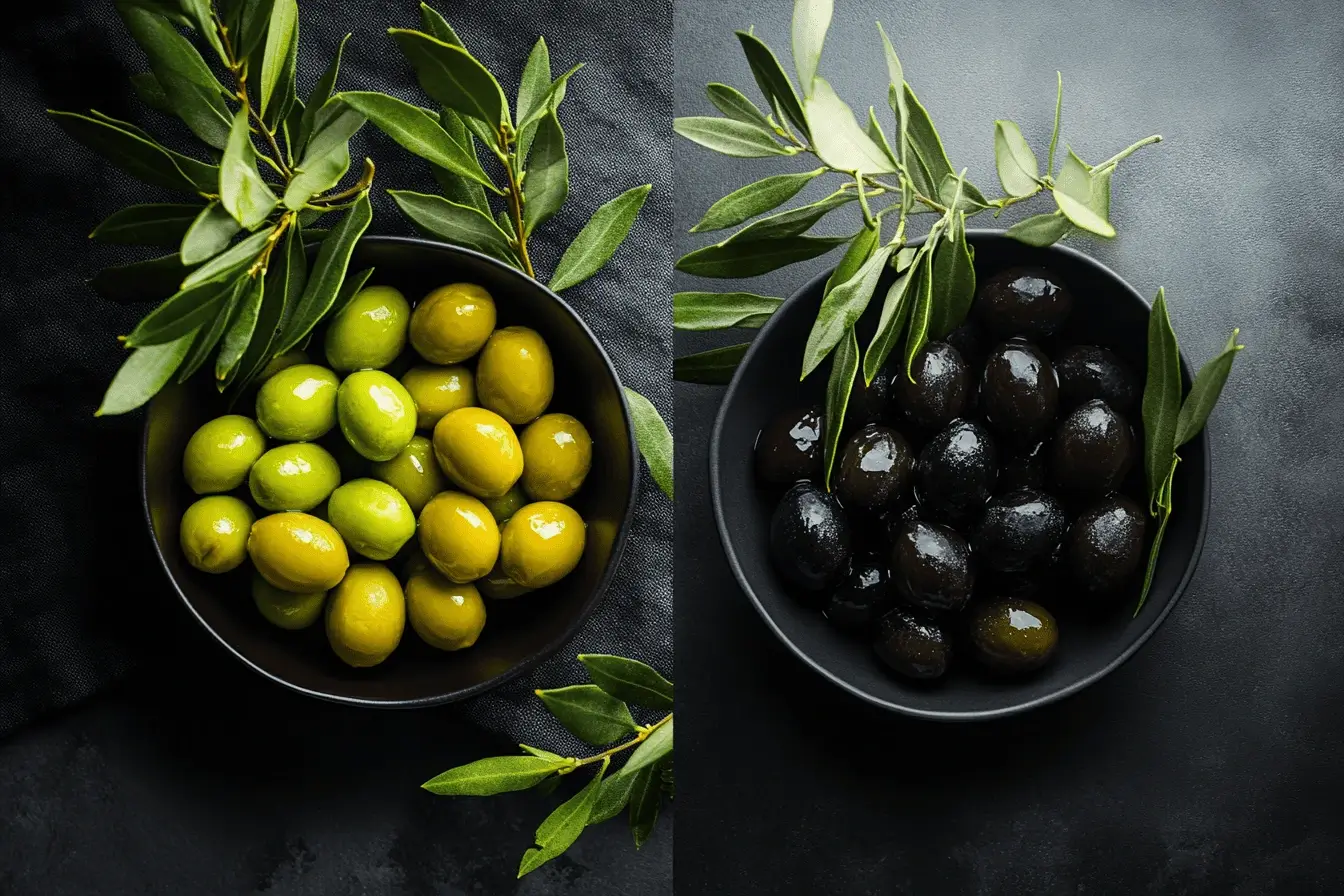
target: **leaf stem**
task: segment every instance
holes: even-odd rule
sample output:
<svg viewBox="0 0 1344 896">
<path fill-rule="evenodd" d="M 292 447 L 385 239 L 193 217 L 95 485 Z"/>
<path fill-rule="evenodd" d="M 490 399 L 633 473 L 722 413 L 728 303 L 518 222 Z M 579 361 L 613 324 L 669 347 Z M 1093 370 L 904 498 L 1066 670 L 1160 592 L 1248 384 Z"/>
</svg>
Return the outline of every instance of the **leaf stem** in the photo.
<svg viewBox="0 0 1344 896">
<path fill-rule="evenodd" d="M 361 175 L 357 182 L 349 188 L 339 193 L 321 196 L 311 200 L 309 204 L 322 203 L 324 210 L 335 207 L 329 204 L 357 197 L 361 193 L 369 188 L 373 180 L 375 172 L 375 166 L 372 160 L 366 157 Z"/>
<path fill-rule="evenodd" d="M 264 276 L 268 269 L 270 257 L 275 247 L 296 216 L 294 212 L 285 212 L 269 235 L 266 242 L 255 261 L 248 271 L 248 277 L 254 277 L 259 274 Z"/>
<path fill-rule="evenodd" d="M 514 225 L 516 236 L 514 241 L 523 270 L 529 276 L 535 279 L 536 275 L 527 250 L 527 237 L 524 224 L 523 213 L 525 198 L 523 194 L 521 181 L 517 174 L 515 160 L 510 157 L 508 133 L 502 127 L 499 133 L 500 145 L 504 152 L 504 167 L 508 183 L 507 203 Z"/>
<path fill-rule="evenodd" d="M 1164 138 L 1159 134 L 1155 134 L 1138 141 L 1095 167 L 1092 172 L 1100 172 L 1114 167 L 1120 162 L 1144 146 L 1161 142 Z"/>
<path fill-rule="evenodd" d="M 246 63 L 237 59 L 228 34 L 228 30 L 218 13 L 211 9 L 226 57 L 225 62 L 237 85 L 236 95 L 248 115 L 266 139 L 273 157 L 261 156 L 287 181 L 293 177 L 293 172 L 285 162 L 285 156 L 276 141 L 274 133 L 267 128 L 259 113 L 251 106 L 247 90 L 246 77 Z"/>
<path fill-rule="evenodd" d="M 870 209 L 867 199 L 867 193 L 865 188 L 863 175 L 860 172 L 856 171 L 851 174 L 855 181 L 857 188 L 857 196 L 863 215 L 865 227 L 872 228 L 878 226 L 877 222 L 874 218 Z"/>
<path fill-rule="evenodd" d="M 1054 170 L 1054 161 L 1060 128 L 1062 103 L 1062 73 L 1057 70 L 1057 95 L 1051 140 L 1049 146 L 1046 174 L 1051 175 Z"/>
<path fill-rule="evenodd" d="M 634 738 L 593 756 L 575 760 L 575 764 L 566 769 L 559 770 L 558 774 L 567 774 L 575 769 L 601 761 L 623 751 L 642 743 L 658 729 L 673 719 L 673 713 L 669 713 L 661 719 L 647 726 L 641 726 Z"/>
</svg>

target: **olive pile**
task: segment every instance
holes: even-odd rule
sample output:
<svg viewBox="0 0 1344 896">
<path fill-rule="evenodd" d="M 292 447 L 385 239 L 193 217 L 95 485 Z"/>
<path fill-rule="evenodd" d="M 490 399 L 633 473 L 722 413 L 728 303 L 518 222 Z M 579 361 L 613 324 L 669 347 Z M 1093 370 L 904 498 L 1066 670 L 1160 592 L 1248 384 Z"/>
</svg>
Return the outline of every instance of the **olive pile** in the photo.
<svg viewBox="0 0 1344 896">
<path fill-rule="evenodd" d="M 914 358 L 911 381 L 902 370 L 884 370 L 866 387 L 861 376 L 853 389 L 829 493 L 821 487 L 825 422 L 818 408 L 789 410 L 769 423 L 757 437 L 755 460 L 757 479 L 770 486 L 788 486 L 773 514 L 769 538 L 772 565 L 791 589 L 823 600 L 826 618 L 839 628 L 872 638 L 877 656 L 894 671 L 916 680 L 942 677 L 961 643 L 991 673 L 1016 674 L 1038 669 L 1053 657 L 1058 643 L 1058 624 L 1049 607 L 1088 610 L 1106 606 L 1134 577 L 1143 556 L 1145 516 L 1130 495 L 1141 493 L 1134 466 L 1140 450 L 1127 416 L 1137 409 L 1140 388 L 1132 372 L 1111 350 L 1093 345 L 1055 346 L 1073 304 L 1070 290 L 1048 271 L 1016 267 L 990 278 L 980 286 L 969 321 L 942 342 L 929 342 Z"/>
<path fill-rule="evenodd" d="M 545 413 L 553 397 L 554 371 L 550 350 L 538 332 L 517 325 L 497 329 L 495 301 L 477 284 L 455 283 L 432 291 L 412 309 L 400 291 L 384 285 L 363 289 L 330 321 L 325 336 L 326 367 L 312 364 L 301 350 L 279 357 L 263 372 L 252 418 L 233 414 L 210 420 L 193 433 L 184 451 L 183 473 L 188 486 L 199 496 L 180 520 L 180 545 L 190 565 L 208 573 L 226 573 L 252 559 L 252 599 L 264 618 L 285 629 L 306 629 L 324 613 L 328 641 L 339 659 L 356 668 L 377 665 L 398 647 L 407 621 L 424 642 L 445 651 L 474 645 L 486 623 L 485 597 L 505 600 L 555 583 L 576 568 L 585 547 L 585 522 L 566 502 L 579 491 L 591 466 L 592 441 L 584 425 L 569 414 Z M 400 562 L 400 579 L 384 562 Z"/>
</svg>

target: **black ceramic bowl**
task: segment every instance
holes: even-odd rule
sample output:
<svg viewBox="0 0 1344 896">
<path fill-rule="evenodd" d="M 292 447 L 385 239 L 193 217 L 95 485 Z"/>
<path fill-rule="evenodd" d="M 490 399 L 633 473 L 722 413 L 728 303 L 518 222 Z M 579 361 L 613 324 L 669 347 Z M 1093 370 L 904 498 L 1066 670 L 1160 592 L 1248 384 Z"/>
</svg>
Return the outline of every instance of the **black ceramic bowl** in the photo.
<svg viewBox="0 0 1344 896">
<path fill-rule="evenodd" d="M 577 569 L 556 585 L 514 600 L 488 601 L 488 623 L 476 646 L 449 654 L 429 648 L 408 628 L 398 649 L 387 661 L 370 669 L 352 669 L 339 661 L 328 646 L 321 623 L 296 633 L 270 626 L 258 613 L 250 597 L 250 564 L 221 577 L 202 573 L 187 565 L 177 542 L 181 515 L 195 497 L 182 479 L 181 458 L 188 438 L 201 423 L 226 411 L 211 386 L 191 384 L 162 392 L 148 408 L 142 454 L 142 491 L 146 516 L 162 565 L 186 606 L 212 635 L 247 665 L 271 679 L 308 695 L 351 704 L 410 707 L 434 705 L 478 695 L 527 670 L 571 640 L 592 612 L 612 578 L 627 537 L 637 491 L 636 444 L 618 376 L 601 345 L 577 314 L 549 289 L 497 261 L 473 251 L 419 239 L 367 237 L 358 244 L 349 269 L 377 268 L 371 283 L 395 285 L 414 301 L 434 287 L 459 280 L 483 284 L 497 300 L 499 325 L 522 324 L 538 330 L 550 347 L 556 367 L 556 392 L 550 409 L 572 414 L 588 426 L 594 441 L 592 473 L 572 503 L 588 523 L 586 550 Z M 308 352 L 316 363 L 323 363 L 320 332 Z M 237 410 L 252 413 L 246 402 Z"/>
<path fill-rule="evenodd" d="M 726 556 L 741 586 L 775 635 L 807 664 L 840 687 L 873 704 L 909 715 L 948 720 L 973 720 L 1013 714 L 1063 698 L 1102 678 L 1132 656 L 1161 624 L 1192 577 L 1204 539 L 1209 497 L 1209 445 L 1203 433 L 1183 449 L 1174 484 L 1175 512 L 1169 524 L 1150 594 L 1138 618 L 1132 618 L 1133 599 L 1123 602 L 1109 618 L 1071 625 L 1063 618 L 1059 648 L 1050 665 L 1026 679 L 999 680 L 977 674 L 965 661 L 941 683 L 923 685 L 904 680 L 885 669 L 867 644 L 836 631 L 818 611 L 789 594 L 768 560 L 768 526 L 779 492 L 758 486 L 753 469 L 753 447 L 759 430 L 779 412 L 799 404 L 822 404 L 828 366 L 795 385 L 803 350 L 821 300 L 826 274 L 802 287 L 771 317 L 744 357 L 726 393 L 713 430 L 710 459 L 712 502 Z M 1032 248 L 990 230 L 969 231 L 979 280 L 1012 265 L 1040 265 L 1055 271 L 1074 290 L 1074 309 L 1060 344 L 1093 343 L 1111 347 L 1141 375 L 1146 355 L 1147 302 L 1134 288 L 1100 263 L 1069 247 Z M 860 344 L 866 346 L 880 302 L 875 300 L 860 324 Z M 884 296 L 891 272 L 876 292 Z M 1189 387 L 1188 365 L 1183 358 L 1185 386 Z M 1141 434 L 1141 420 L 1130 421 Z"/>
</svg>

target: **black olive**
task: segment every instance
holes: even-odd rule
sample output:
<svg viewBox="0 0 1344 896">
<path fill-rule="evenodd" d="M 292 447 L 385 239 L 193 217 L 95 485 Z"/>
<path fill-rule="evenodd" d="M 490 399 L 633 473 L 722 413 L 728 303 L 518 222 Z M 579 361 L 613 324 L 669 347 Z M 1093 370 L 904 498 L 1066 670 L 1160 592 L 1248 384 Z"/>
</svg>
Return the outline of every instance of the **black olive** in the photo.
<svg viewBox="0 0 1344 896">
<path fill-rule="evenodd" d="M 841 457 L 836 492 L 846 506 L 859 507 L 869 510 L 877 510 L 904 495 L 909 485 L 913 463 L 913 458 L 907 442 L 898 432 L 883 426 L 868 424 L 857 431 L 847 443 Z"/>
<path fill-rule="evenodd" d="M 1136 406 L 1139 392 L 1136 377 L 1128 366 L 1108 349 L 1093 345 L 1077 345 L 1066 350 L 1055 359 L 1054 366 L 1058 378 L 1061 405 L 1067 409 L 1092 399 L 1101 399 L 1118 412 L 1128 413 Z"/>
<path fill-rule="evenodd" d="M 929 430 L 939 429 L 962 414 L 968 405 L 971 377 L 968 367 L 958 350 L 944 342 L 929 342 L 915 356 L 908 377 L 903 369 L 898 371 L 892 384 L 892 391 L 895 403 L 912 423 Z"/>
<path fill-rule="evenodd" d="M 1034 441 L 1046 432 L 1054 421 L 1058 408 L 1058 383 L 1053 366 L 1040 348 L 1020 339 L 1011 339 L 992 350 L 984 367 L 979 397 L 980 407 L 987 421 L 995 431 L 1019 442 Z"/>
<path fill-rule="evenodd" d="M 1135 454 L 1133 433 L 1127 421 L 1103 401 L 1094 399 L 1084 403 L 1069 414 L 1058 427 L 1051 448 L 1051 465 L 1055 482 L 1060 487 L 1070 491 L 1103 493 L 1116 488 L 1130 468 Z"/>
<path fill-rule="evenodd" d="M 1034 601 L 1013 597 L 1002 597 L 977 605 L 971 609 L 969 619 L 970 640 L 977 659 L 991 671 L 1006 674 L 1027 672 L 1043 666 L 1054 654 L 1058 641 L 1058 626 L 1050 612 Z"/>
<path fill-rule="evenodd" d="M 831 587 L 839 581 L 847 569 L 851 548 L 851 534 L 848 520 L 840 503 L 834 496 L 807 482 L 799 482 L 786 492 L 777 506 L 772 519 L 770 533 L 770 552 L 776 570 L 790 584 L 804 590 L 817 591 Z"/>
<path fill-rule="evenodd" d="M 912 496 L 890 506 L 880 514 L 879 521 L 887 550 L 894 547 L 901 531 L 907 523 L 913 522 L 919 519 L 919 506 Z"/>
<path fill-rule="evenodd" d="M 830 597 L 825 614 L 829 620 L 839 628 L 851 630 L 867 629 L 894 604 L 895 594 L 887 565 L 875 555 L 863 554 L 854 557 L 851 561 L 848 573 Z"/>
<path fill-rule="evenodd" d="M 946 525 L 915 521 L 904 526 L 897 538 L 892 554 L 892 575 L 899 590 L 910 602 L 929 610 L 959 610 L 969 600 L 974 582 L 969 546 L 963 537 Z"/>
<path fill-rule="evenodd" d="M 956 349 L 970 369 L 978 369 L 982 366 L 989 343 L 987 336 L 980 325 L 972 320 L 968 320 L 947 335 L 944 341 Z"/>
<path fill-rule="evenodd" d="M 996 487 L 1001 494 L 1020 488 L 1041 488 L 1045 483 L 1047 467 L 1047 442 L 1042 440 L 1023 448 L 1013 451 L 1003 460 Z"/>
<path fill-rule="evenodd" d="M 921 506 L 921 512 L 943 519 L 956 520 L 980 509 L 989 498 L 998 473 L 998 454 L 992 439 L 982 424 L 960 418 L 931 438 L 920 454 L 915 473 L 915 492 Z"/>
<path fill-rule="evenodd" d="M 1070 569 L 1078 582 L 1092 593 L 1113 593 L 1126 583 L 1139 567 L 1143 558 L 1143 546 L 1146 522 L 1142 511 L 1132 500 L 1119 495 L 1111 495 L 1079 516 L 1070 529 L 1067 544 Z"/>
<path fill-rule="evenodd" d="M 1040 339 L 1053 334 L 1061 328 L 1072 308 L 1072 292 L 1050 272 L 1039 268 L 1014 268 L 996 274 L 981 284 L 974 306 L 980 321 L 994 334 L 1001 337 L 1021 336 L 1033 339 Z"/>
<path fill-rule="evenodd" d="M 879 621 L 874 646 L 875 653 L 887 666 L 904 676 L 922 680 L 938 678 L 946 672 L 951 656 L 951 641 L 944 627 L 930 615 L 906 608 L 897 608 L 883 616 Z"/>
<path fill-rule="evenodd" d="M 1060 545 L 1068 530 L 1068 520 L 1060 503 L 1047 493 L 1035 489 L 1023 488 L 996 497 L 988 503 L 973 540 L 977 559 L 994 569 L 1006 572 L 1021 572 L 1046 559 Z"/>
<path fill-rule="evenodd" d="M 871 384 L 866 383 L 862 371 L 856 375 L 844 419 L 844 430 L 848 432 L 862 425 L 880 422 L 887 417 L 890 398 L 892 376 L 890 371 L 885 365 L 875 376 Z"/>
<path fill-rule="evenodd" d="M 802 409 L 797 408 L 786 411 L 775 417 L 758 435 L 755 446 L 755 465 L 758 478 L 763 482 L 779 485 L 789 485 L 801 480 L 820 478 L 823 453 L 822 439 L 823 429 L 823 415 L 818 407 Z"/>
</svg>

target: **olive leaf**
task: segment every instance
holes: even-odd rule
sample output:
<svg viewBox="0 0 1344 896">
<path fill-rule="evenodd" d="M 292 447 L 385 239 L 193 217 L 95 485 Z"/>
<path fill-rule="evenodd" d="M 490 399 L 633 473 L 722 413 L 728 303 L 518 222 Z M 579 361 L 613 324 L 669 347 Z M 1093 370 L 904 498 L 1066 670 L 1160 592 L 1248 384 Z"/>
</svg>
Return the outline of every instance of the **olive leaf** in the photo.
<svg viewBox="0 0 1344 896">
<path fill-rule="evenodd" d="M 528 789 L 559 770 L 573 765 L 573 760 L 543 758 L 530 755 L 519 755 L 482 759 L 447 771 L 421 784 L 423 789 L 439 795 L 464 796 L 483 796 Z"/>
<path fill-rule="evenodd" d="M 569 167 L 564 133 L 553 110 L 541 117 L 534 139 L 524 189 L 525 204 L 523 217 L 525 234 L 530 235 L 537 226 L 552 218 L 562 207 L 567 198 L 569 189 Z"/>
<path fill-rule="evenodd" d="M 278 199 L 257 171 L 257 156 L 250 137 L 249 119 L 247 109 L 240 109 L 234 119 L 232 128 L 220 167 L 220 200 L 225 208 L 244 229 L 251 231 L 260 225 L 277 205 Z"/>
<path fill-rule="evenodd" d="M 176 114 L 160 84 L 151 71 L 130 76 L 129 80 L 138 97 L 151 108 L 159 112 L 169 115 Z"/>
<path fill-rule="evenodd" d="M 217 149 L 223 149 L 228 141 L 232 116 L 224 100 L 225 90 L 194 46 L 164 18 L 142 7 L 124 4 L 119 6 L 119 13 L 135 41 L 145 51 L 152 72 L 164 92 L 167 102 L 192 132 L 204 142 Z"/>
<path fill-rule="evenodd" d="M 422 88 L 437 102 L 494 127 L 508 118 L 508 108 L 501 87 L 493 75 L 462 46 L 448 43 L 417 31 L 393 28 L 389 32 L 415 69 Z"/>
<path fill-rule="evenodd" d="M 235 388 L 244 387 L 257 377 L 273 356 L 271 349 L 288 314 L 298 302 L 306 283 L 307 269 L 302 225 L 297 222 L 287 232 L 283 249 L 267 271 L 262 300 L 254 330 L 254 335 L 237 367 L 232 383 Z M 347 278 L 348 284 L 358 278 Z"/>
<path fill-rule="evenodd" d="M 1103 237 L 1114 237 L 1116 233 L 1115 228 L 1086 204 L 1074 198 L 1057 187 L 1051 191 L 1059 209 L 1073 225 Z"/>
<path fill-rule="evenodd" d="M 682 356 L 674 359 L 673 377 L 676 381 L 712 385 L 721 385 L 729 382 L 742 358 L 750 346 L 749 342 Z"/>
<path fill-rule="evenodd" d="M 341 64 L 345 47 L 351 36 L 348 32 L 342 38 L 328 67 L 310 92 L 305 102 L 298 130 L 292 135 L 294 139 L 291 149 L 296 157 L 301 156 L 313 131 L 317 112 L 324 107 L 333 95 Z M 370 120 L 372 116 L 360 109 Z"/>
<path fill-rule="evenodd" d="M 645 396 L 627 387 L 622 387 L 630 413 L 638 447 L 654 480 L 669 499 L 673 498 L 673 439 L 666 423 L 653 405 Z M 594 682 L 600 686 L 604 683 L 593 676 Z M 615 696 L 622 696 L 604 687 L 607 691 Z"/>
<path fill-rule="evenodd" d="M 577 658 L 585 668 L 594 684 L 610 695 L 620 700 L 654 709 L 672 709 L 674 694 L 673 685 L 649 665 L 639 661 L 623 657 L 603 654 L 580 654 Z M 670 449 L 666 457 L 671 458 Z"/>
<path fill-rule="evenodd" d="M 420 3 L 420 8 L 423 30 L 443 42 L 465 48 L 465 44 L 442 15 L 425 3 Z"/>
<path fill-rule="evenodd" d="M 232 313 L 239 304 L 244 287 L 251 281 L 246 275 L 236 276 L 224 285 L 222 292 L 222 300 L 215 304 L 209 315 L 197 330 L 189 353 L 178 372 L 179 382 L 184 382 L 203 366 L 211 353 L 219 343 L 229 323 Z"/>
<path fill-rule="evenodd" d="M 673 295 L 673 326 L 682 330 L 709 330 L 729 328 L 760 328 L 784 301 L 780 298 L 762 296 L 745 292 L 718 293 L 704 292 L 680 292 Z"/>
<path fill-rule="evenodd" d="M 835 351 L 825 393 L 825 415 L 826 423 L 824 439 L 823 472 L 823 482 L 826 489 L 830 490 L 831 474 L 838 451 L 843 422 L 854 383 L 860 364 L 860 353 L 854 328 L 851 324 L 844 332 Z"/>
<path fill-rule="evenodd" d="M 124 123 L 113 120 L 53 110 L 48 110 L 61 128 L 74 139 L 103 156 L 127 173 L 148 184 L 188 193 L 212 193 L 218 189 L 219 171 L 217 167 L 203 163 L 167 149 L 137 133 Z"/>
<path fill-rule="evenodd" d="M 780 144 L 774 137 L 755 126 L 733 119 L 698 116 L 676 118 L 672 126 L 676 133 L 704 147 L 725 155 L 743 158 L 754 158 L 775 155 L 793 155 L 797 149 Z"/>
<path fill-rule="evenodd" d="M 786 118 L 807 137 L 808 127 L 799 98 L 773 51 L 758 38 L 748 32 L 737 30 L 736 34 L 758 86 L 782 120 Z"/>
<path fill-rule="evenodd" d="M 903 67 L 892 44 L 880 22 L 877 22 L 877 29 L 883 43 L 885 59 L 890 80 L 889 103 L 897 121 L 897 131 L 898 139 L 895 153 L 898 160 L 904 162 L 907 154 L 909 115 L 904 87 L 905 83 Z"/>
<path fill-rule="evenodd" d="M 285 207 L 291 210 L 301 210 L 311 198 L 335 186 L 344 176 L 349 169 L 351 162 L 348 142 L 337 143 L 322 156 L 313 159 L 307 152 L 294 177 L 290 180 L 282 200 Z"/>
<path fill-rule="evenodd" d="M 271 236 L 271 230 L 262 230 L 249 236 L 190 272 L 182 281 L 182 288 L 194 286 L 218 278 L 225 273 L 253 262 Z"/>
<path fill-rule="evenodd" d="M 936 255 L 932 263 L 923 265 L 919 268 L 919 275 L 914 287 L 907 333 L 907 340 L 903 366 L 906 378 L 913 384 L 913 366 L 914 360 L 927 341 L 933 296 L 933 279 L 936 262 Z"/>
<path fill-rule="evenodd" d="M 575 685 L 566 687 L 535 692 L 552 714 L 575 736 L 588 743 L 600 746 L 610 743 L 625 735 L 636 731 L 637 727 L 626 704 L 595 685 Z"/>
<path fill-rule="evenodd" d="M 800 235 L 808 230 L 830 212 L 856 200 L 855 192 L 842 190 L 816 202 L 758 219 L 718 244 L 720 246 Z"/>
<path fill-rule="evenodd" d="M 710 278 L 738 278 L 763 274 L 785 266 L 817 257 L 849 242 L 853 236 L 830 237 L 788 236 L 757 241 L 735 242 L 704 247 L 687 254 L 676 262 L 676 269 L 687 273 Z"/>
<path fill-rule="evenodd" d="M 902 88 L 902 101 L 889 98 L 894 108 L 903 104 L 905 110 L 906 136 L 916 167 L 925 179 L 919 190 L 927 195 L 935 191 L 944 178 L 955 173 L 941 140 L 927 110 L 917 97 L 907 81 Z M 919 174 L 915 180 L 919 183 Z"/>
<path fill-rule="evenodd" d="M 1174 437 L 1174 444 L 1177 449 L 1191 440 L 1203 429 L 1212 410 L 1220 396 L 1236 356 L 1245 347 L 1237 343 L 1239 329 L 1234 328 L 1224 349 L 1200 369 L 1194 380 L 1190 391 L 1183 401 L 1177 420 Z"/>
<path fill-rule="evenodd" d="M 179 255 L 174 254 L 125 265 L 108 267 L 102 270 L 89 281 L 91 288 L 104 299 L 121 303 L 129 303 L 160 300 L 172 295 L 177 291 L 183 279 L 193 268 L 184 265 Z"/>
<path fill-rule="evenodd" d="M 325 316 L 336 298 L 344 279 L 350 258 L 356 243 L 366 230 L 373 216 L 367 191 L 361 194 L 340 222 L 331 230 L 323 241 L 302 295 L 298 300 L 277 342 L 274 354 L 279 355 L 297 346 Z"/>
<path fill-rule="evenodd" d="M 583 67 L 584 63 L 579 63 L 564 73 L 552 83 L 543 93 L 527 116 L 519 122 L 518 129 L 528 128 L 533 125 L 552 108 L 554 98 L 563 94 L 569 79 Z"/>
<path fill-rule="evenodd" d="M 634 751 L 618 773 L 619 776 L 629 776 L 648 766 L 653 765 L 671 754 L 674 741 L 673 718 L 669 714 L 661 724 L 651 730 L 643 741 Z"/>
<path fill-rule="evenodd" d="M 109 386 L 95 414 L 99 416 L 122 414 L 137 409 L 155 395 L 172 377 L 189 349 L 194 333 L 188 332 L 173 341 L 134 349 L 120 367 Z"/>
<path fill-rule="evenodd" d="M 277 86 L 281 85 L 283 71 L 290 57 L 291 45 L 295 42 L 298 25 L 298 11 L 297 0 L 272 0 L 268 26 L 266 30 L 265 45 L 260 72 L 260 100 L 259 111 L 264 115 L 271 105 Z M 291 86 L 293 76 L 292 71 L 290 76 Z"/>
<path fill-rule="evenodd" d="M 1062 73 L 1057 71 L 1057 92 L 1052 131 L 1049 145 L 1046 169 L 1046 174 L 1051 174 L 1054 170 L 1054 161 L 1060 130 L 1062 107 Z"/>
<path fill-rule="evenodd" d="M 870 138 L 858 124 L 852 110 L 836 93 L 825 79 L 818 77 L 812 81 L 812 92 L 804 102 L 804 108 L 814 146 L 818 156 L 829 166 L 842 171 L 860 171 L 870 174 L 896 172 L 896 165 L 887 153 Z"/>
<path fill-rule="evenodd" d="M 194 264 L 206 261 L 223 251 L 240 230 L 240 225 L 219 201 L 213 201 L 201 209 L 181 238 L 180 255 L 184 264 Z"/>
<path fill-rule="evenodd" d="M 156 203 L 129 206 L 114 213 L 102 221 L 90 234 L 90 238 L 100 242 L 127 245 L 146 245 L 169 246 L 178 244 L 203 208 L 198 204 L 170 204 Z"/>
<path fill-rule="evenodd" d="M 459 175 L 431 163 L 431 171 L 443 189 L 445 197 L 460 204 L 469 205 L 487 214 L 491 211 L 485 192 L 485 187 L 477 180 Z M 479 168 L 479 164 L 474 137 L 466 127 L 461 116 L 453 110 L 444 107 L 440 110 L 439 123 L 452 140 L 463 148 L 471 164 Z M 491 191 L 498 191 L 492 184 Z"/>
<path fill-rule="evenodd" d="M 355 274 L 347 276 L 336 299 L 328 312 L 327 317 L 333 319 L 337 317 L 361 290 L 374 273 L 375 268 L 367 268 Z"/>
<path fill-rule="evenodd" d="M 428 113 L 418 107 L 387 95 L 373 92 L 343 92 L 335 98 L 354 109 L 408 151 L 456 175 L 495 190 L 493 183 L 482 168 L 474 153 L 464 142 L 455 138 Z"/>
<path fill-rule="evenodd" d="M 791 30 L 793 57 L 800 84 L 805 95 L 810 95 L 822 53 L 825 38 L 833 16 L 833 0 L 799 0 L 794 5 Z"/>
<path fill-rule="evenodd" d="M 964 322 L 974 299 L 976 284 L 976 278 L 972 254 L 966 240 L 964 213 L 959 213 L 950 230 L 933 251 L 931 279 L 933 294 L 931 299 L 928 334 L 932 339 L 941 340 Z"/>
<path fill-rule="evenodd" d="M 1040 174 L 1037 159 L 1016 124 L 1008 120 L 997 120 L 995 124 L 994 146 L 996 167 L 1000 181 L 1006 193 L 1018 197 L 1029 196 L 1041 189 L 1038 180 Z"/>
<path fill-rule="evenodd" d="M 438 196 L 399 190 L 390 190 L 389 194 L 407 217 L 418 227 L 431 236 L 462 245 L 511 263 L 514 254 L 508 236 L 493 219 L 474 207 L 456 203 Z"/>
<path fill-rule="evenodd" d="M 629 799 L 630 811 L 630 824 L 636 848 L 641 848 L 651 835 L 657 819 L 661 800 L 661 780 L 658 774 L 659 766 L 643 766 L 634 776 Z"/>
<path fill-rule="evenodd" d="M 637 782 L 642 780 L 639 774 L 631 776 L 613 776 L 604 778 L 599 788 L 587 825 L 591 826 L 612 819 L 621 813 L 629 803 L 632 792 Z"/>
<path fill-rule="evenodd" d="M 558 292 L 571 287 L 589 278 L 609 260 L 627 236 L 651 189 L 649 183 L 628 190 L 599 207 L 562 255 L 548 284 L 551 289 Z"/>
<path fill-rule="evenodd" d="M 1159 288 L 1149 315 L 1146 376 L 1142 402 L 1142 414 L 1145 437 L 1144 467 L 1150 494 L 1156 496 L 1167 476 L 1175 453 L 1177 424 L 1181 407 L 1181 373 L 1179 349 L 1169 318 L 1163 290 Z"/>
<path fill-rule="evenodd" d="M 874 106 L 869 106 L 868 115 L 868 121 L 865 133 L 882 151 L 894 169 L 899 167 L 898 157 L 889 142 L 877 118 Z"/>
<path fill-rule="evenodd" d="M 919 281 L 921 263 L 928 253 L 922 250 L 916 254 L 909 269 L 896 279 L 886 293 L 875 332 L 864 355 L 863 366 L 865 382 L 870 385 L 888 359 L 905 327 L 912 302 L 909 289 Z"/>
<path fill-rule="evenodd" d="M 706 89 L 707 95 L 711 103 L 726 117 L 757 128 L 773 138 L 775 133 L 775 127 L 767 115 L 759 110 L 753 102 L 739 91 L 728 85 L 717 83 L 709 83 Z"/>
<path fill-rule="evenodd" d="M 190 18 L 190 25 L 205 38 L 217 55 L 221 62 L 228 63 L 228 56 L 222 43 L 220 36 L 213 14 L 213 5 L 212 0 L 182 0 L 181 4 L 182 12 Z"/>
<path fill-rule="evenodd" d="M 212 320 L 214 315 L 228 298 L 232 284 L 223 284 L 216 278 L 181 289 L 142 320 L 126 338 L 126 344 L 134 348 L 171 342 Z"/>
<path fill-rule="evenodd" d="M 848 333 L 852 337 L 853 327 L 866 308 L 895 248 L 889 245 L 878 248 L 850 278 L 834 287 L 824 298 L 806 344 L 800 379 L 806 378 Z M 855 365 L 857 369 L 857 348 Z"/>
<path fill-rule="evenodd" d="M 528 119 L 542 97 L 552 85 L 549 49 L 544 36 L 540 36 L 534 45 L 525 64 L 516 98 L 515 112 L 520 122 Z"/>
<path fill-rule="evenodd" d="M 828 169 L 819 168 L 812 171 L 793 174 L 774 175 L 741 187 L 711 205 L 701 220 L 691 228 L 691 232 L 713 231 L 735 226 L 777 207 L 787 201 Z"/>
<path fill-rule="evenodd" d="M 1034 246 L 1048 246 L 1062 238 L 1071 228 L 1071 224 L 1061 210 L 1056 212 L 1035 215 L 1018 222 L 1008 228 L 1006 235 L 1026 244 Z"/>
<path fill-rule="evenodd" d="M 1117 231 L 1105 218 L 1109 206 L 1109 173 L 1105 175 L 1106 181 L 1100 192 L 1094 192 L 1093 178 L 1090 169 L 1073 151 L 1069 149 L 1052 192 L 1061 211 L 1072 223 L 1080 228 L 1105 237 L 1113 237 Z"/>
<path fill-rule="evenodd" d="M 604 757 L 600 767 L 591 781 L 576 794 L 551 813 L 538 828 L 535 837 L 535 846 L 527 850 L 522 859 L 517 876 L 520 878 L 561 854 L 575 842 L 587 825 L 592 813 L 603 778 L 610 762 L 610 758 Z"/>
<path fill-rule="evenodd" d="M 252 339 L 259 317 L 264 298 L 265 276 L 260 274 L 243 281 L 220 346 L 216 361 L 215 376 L 218 386 L 222 389 L 230 383 L 236 374 L 245 352 Z"/>
</svg>

